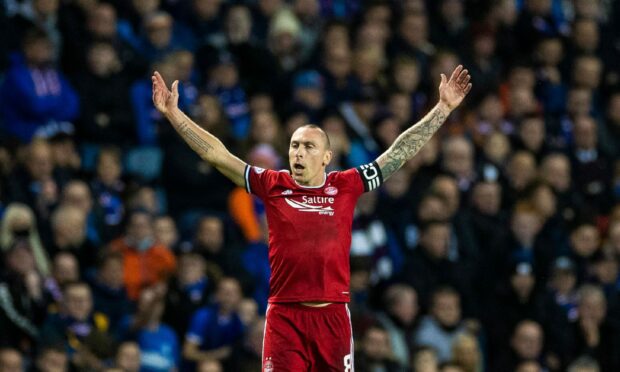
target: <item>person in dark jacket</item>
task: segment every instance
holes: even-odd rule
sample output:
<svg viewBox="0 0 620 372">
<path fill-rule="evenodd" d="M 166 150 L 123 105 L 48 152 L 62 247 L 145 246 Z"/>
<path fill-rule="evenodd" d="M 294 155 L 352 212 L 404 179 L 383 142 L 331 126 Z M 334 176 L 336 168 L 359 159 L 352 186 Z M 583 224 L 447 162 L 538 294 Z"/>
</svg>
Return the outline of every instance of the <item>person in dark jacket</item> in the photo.
<svg viewBox="0 0 620 372">
<path fill-rule="evenodd" d="M 97 272 L 91 280 L 91 285 L 93 296 L 94 307 L 107 316 L 110 322 L 110 327 L 115 328 L 121 319 L 127 315 L 133 310 L 132 305 L 128 298 L 123 279 L 124 274 L 123 259 L 122 255 L 118 253 L 106 252 L 100 255 Z"/>
<path fill-rule="evenodd" d="M 578 292 L 578 311 L 579 315 L 577 320 L 564 329 L 564 337 L 558 339 L 558 344 L 553 347 L 559 351 L 564 363 L 568 363 L 576 355 L 588 355 L 599 362 L 602 372 L 620 371 L 620 354 L 616 351 L 620 349 L 620 328 L 615 320 L 607 316 L 608 308 L 604 293 L 600 288 L 592 285 L 583 285 Z"/>
<path fill-rule="evenodd" d="M 2 269 L 0 275 L 0 347 L 13 347 L 30 354 L 34 351 L 36 340 L 39 334 L 39 328 L 45 317 L 45 311 L 46 305 L 43 291 L 42 278 L 36 269 L 35 260 L 29 243 L 25 240 L 18 240 L 4 253 Z"/>
<path fill-rule="evenodd" d="M 83 100 L 81 112 L 78 122 L 78 135 L 81 140 L 89 143 L 121 145 L 129 146 L 136 143 L 136 137 L 134 129 L 132 108 L 129 99 L 129 90 L 130 82 L 120 58 L 113 45 L 109 42 L 96 42 L 88 49 L 86 71 L 76 79 L 76 87 Z"/>
<path fill-rule="evenodd" d="M 166 301 L 165 311 L 163 315 L 163 321 L 174 329 L 178 334 L 183 335 L 186 333 L 192 315 L 200 308 L 207 305 L 211 294 L 214 290 L 218 274 L 221 278 L 222 272 L 211 263 L 207 263 L 203 257 L 198 253 L 194 251 L 181 252 L 178 258 L 178 268 L 176 276 L 170 281 L 168 290 L 165 301 Z"/>
<path fill-rule="evenodd" d="M 459 282 L 463 280 L 464 276 L 460 276 L 458 265 L 448 259 L 448 245 L 451 229 L 451 224 L 447 222 L 431 221 L 422 227 L 420 243 L 406 259 L 401 276 L 402 281 L 414 287 L 419 295 L 420 306 L 424 312 L 429 308 L 430 304 L 431 294 L 436 288 L 442 285 L 448 285 L 459 289 Z"/>
<path fill-rule="evenodd" d="M 387 331 L 380 326 L 376 325 L 367 329 L 362 340 L 362 346 L 355 356 L 355 370 L 363 372 L 381 371 L 390 372 L 399 372 L 403 371 L 396 361 L 393 360 L 392 351 Z"/>
</svg>

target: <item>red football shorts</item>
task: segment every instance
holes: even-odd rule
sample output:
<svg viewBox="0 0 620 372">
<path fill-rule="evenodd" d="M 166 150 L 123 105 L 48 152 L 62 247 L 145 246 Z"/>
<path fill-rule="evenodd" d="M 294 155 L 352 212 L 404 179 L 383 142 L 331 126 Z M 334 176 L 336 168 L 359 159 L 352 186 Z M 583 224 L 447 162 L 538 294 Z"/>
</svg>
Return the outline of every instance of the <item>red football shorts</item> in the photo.
<svg viewBox="0 0 620 372">
<path fill-rule="evenodd" d="M 267 308 L 263 349 L 263 372 L 326 372 L 330 371 L 353 372 L 353 344 L 350 314 L 347 305 L 343 303 L 334 303 L 324 307 L 310 307 L 293 303 L 271 303 Z"/>
</svg>

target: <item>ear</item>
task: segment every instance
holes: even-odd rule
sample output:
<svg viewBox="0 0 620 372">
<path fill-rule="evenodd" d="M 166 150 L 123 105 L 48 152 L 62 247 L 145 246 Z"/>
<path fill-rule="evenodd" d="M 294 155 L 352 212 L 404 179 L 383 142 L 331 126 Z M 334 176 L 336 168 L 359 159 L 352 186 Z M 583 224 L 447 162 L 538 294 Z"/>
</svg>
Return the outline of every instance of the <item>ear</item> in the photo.
<svg viewBox="0 0 620 372">
<path fill-rule="evenodd" d="M 324 155 L 323 162 L 323 166 L 326 166 L 331 162 L 333 154 L 331 150 L 327 150 Z"/>
</svg>

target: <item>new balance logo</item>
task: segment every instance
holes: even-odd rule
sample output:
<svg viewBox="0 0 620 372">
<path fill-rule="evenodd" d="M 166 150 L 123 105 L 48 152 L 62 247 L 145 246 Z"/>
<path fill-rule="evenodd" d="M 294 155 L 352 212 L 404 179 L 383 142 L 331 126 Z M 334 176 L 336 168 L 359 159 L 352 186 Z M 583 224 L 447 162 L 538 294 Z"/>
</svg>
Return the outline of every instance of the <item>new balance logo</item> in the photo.
<svg viewBox="0 0 620 372">
<path fill-rule="evenodd" d="M 292 190 L 288 189 L 281 192 L 283 193 L 280 194 L 285 195 L 290 195 L 294 192 Z"/>
<path fill-rule="evenodd" d="M 306 212 L 317 213 L 321 215 L 325 215 L 334 216 L 334 209 L 330 206 L 317 205 L 309 204 L 314 202 L 323 203 L 328 202 L 326 203 L 332 204 L 335 198 L 317 197 L 308 197 L 304 196 L 303 198 L 304 202 L 300 202 L 286 198 L 284 199 L 288 205 L 301 212 Z"/>
</svg>

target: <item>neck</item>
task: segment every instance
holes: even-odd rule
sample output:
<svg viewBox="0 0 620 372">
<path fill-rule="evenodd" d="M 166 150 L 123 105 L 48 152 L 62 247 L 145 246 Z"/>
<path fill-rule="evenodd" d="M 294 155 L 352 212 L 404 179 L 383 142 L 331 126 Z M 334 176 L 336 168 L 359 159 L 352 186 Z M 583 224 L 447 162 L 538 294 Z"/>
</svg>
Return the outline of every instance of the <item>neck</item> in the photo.
<svg viewBox="0 0 620 372">
<path fill-rule="evenodd" d="M 145 327 L 146 328 L 153 331 L 157 329 L 159 327 L 160 323 L 159 319 L 155 318 L 153 319 L 149 319 L 146 324 Z"/>
<path fill-rule="evenodd" d="M 306 181 L 300 180 L 295 180 L 296 183 L 302 186 L 311 187 L 315 187 L 320 186 L 325 183 L 326 177 L 325 171 L 323 168 L 323 171 L 318 174 L 314 177 L 313 178 Z"/>
</svg>

